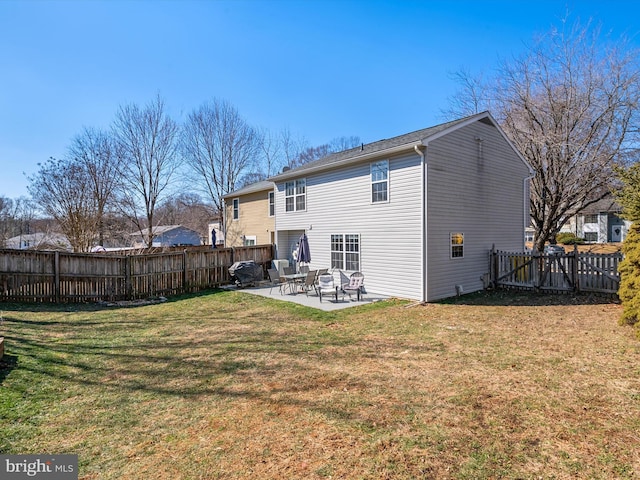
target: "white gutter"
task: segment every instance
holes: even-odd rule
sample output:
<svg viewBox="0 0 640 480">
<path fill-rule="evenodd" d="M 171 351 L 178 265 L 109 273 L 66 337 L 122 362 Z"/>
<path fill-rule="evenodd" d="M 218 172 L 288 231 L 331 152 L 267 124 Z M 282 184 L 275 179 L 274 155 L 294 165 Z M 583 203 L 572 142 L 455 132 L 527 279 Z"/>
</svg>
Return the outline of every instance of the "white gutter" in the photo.
<svg viewBox="0 0 640 480">
<path fill-rule="evenodd" d="M 428 260 L 427 251 L 427 233 L 428 229 L 427 224 L 427 165 L 425 152 L 427 149 L 427 145 L 421 144 L 414 145 L 415 152 L 422 158 L 421 167 L 421 211 L 421 251 L 422 261 L 420 262 L 421 274 L 421 281 L 422 285 L 421 292 L 421 302 L 426 304 L 428 291 L 427 286 L 427 264 Z"/>
</svg>

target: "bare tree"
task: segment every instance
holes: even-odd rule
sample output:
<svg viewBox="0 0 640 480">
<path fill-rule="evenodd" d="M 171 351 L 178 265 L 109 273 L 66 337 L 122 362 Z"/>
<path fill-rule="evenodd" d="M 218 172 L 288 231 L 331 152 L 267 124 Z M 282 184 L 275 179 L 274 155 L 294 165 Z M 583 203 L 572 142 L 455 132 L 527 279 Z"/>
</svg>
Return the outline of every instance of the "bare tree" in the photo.
<svg viewBox="0 0 640 480">
<path fill-rule="evenodd" d="M 54 218 L 58 223 L 62 232 L 66 236 L 75 252 L 88 252 L 92 246 L 97 228 L 97 210 L 95 201 L 92 194 L 90 181 L 86 170 L 81 163 L 71 160 L 57 160 L 52 158 L 40 166 L 39 171 L 29 178 L 30 183 L 28 187 L 29 193 L 45 214 Z"/>
<path fill-rule="evenodd" d="M 177 149 L 179 126 L 166 114 L 164 101 L 158 96 L 143 108 L 133 104 L 123 106 L 118 110 L 113 127 L 113 131 L 121 161 L 122 180 L 119 191 L 119 204 L 123 211 L 137 227 L 148 246 L 152 246 L 153 240 L 154 214 L 156 206 L 169 186 L 173 176 L 181 164 Z M 144 216 L 139 215 L 144 211 Z"/>
<path fill-rule="evenodd" d="M 208 225 L 215 217 L 215 214 L 213 206 L 204 202 L 198 194 L 192 193 L 182 193 L 176 196 L 168 198 L 160 204 L 155 215 L 165 224 L 170 225 L 182 225 L 200 233 L 204 239 L 209 238 Z"/>
<path fill-rule="evenodd" d="M 223 212 L 223 196 L 236 188 L 242 176 L 251 171 L 258 157 L 260 146 L 260 134 L 244 120 L 229 102 L 218 100 L 204 104 L 190 114 L 184 126 L 182 140 L 182 152 L 193 173 L 194 179 L 213 204 L 218 212 Z"/>
<path fill-rule="evenodd" d="M 121 156 L 117 154 L 115 143 L 112 136 L 102 131 L 85 127 L 82 132 L 73 139 L 68 154 L 76 161 L 83 165 L 86 170 L 90 183 L 91 190 L 96 204 L 96 211 L 98 226 L 98 245 L 104 245 L 105 235 L 105 216 L 107 208 L 114 200 L 117 185 L 120 180 L 121 164 Z"/>
<path fill-rule="evenodd" d="M 356 136 L 344 137 L 345 136 L 335 138 L 328 143 L 313 147 L 306 147 L 299 151 L 297 155 L 289 162 L 289 166 L 292 168 L 300 166 L 305 164 L 325 157 L 331 154 L 356 147 L 361 145 L 360 138 Z"/>
<path fill-rule="evenodd" d="M 26 197 L 20 197 L 16 199 L 0 196 L 0 245 L 4 245 L 5 240 L 18 235 L 31 233 L 31 224 L 35 217 L 35 208 L 32 201 Z"/>
<path fill-rule="evenodd" d="M 638 72 L 637 52 L 628 49 L 624 41 L 606 44 L 598 28 L 576 24 L 571 28 L 555 29 L 536 43 L 524 56 L 502 64 L 492 89 L 485 97 L 473 89 L 481 84 L 470 79 L 461 92 L 481 101 L 468 104 L 458 103 L 464 108 L 483 104 L 491 106 L 494 115 L 512 141 L 534 169 L 536 174 L 531 183 L 531 219 L 536 232 L 534 245 L 541 250 L 547 240 L 553 239 L 568 218 L 604 197 L 612 190 L 615 180 L 613 167 L 626 161 L 633 142 L 634 128 L 638 116 L 640 76 Z"/>
<path fill-rule="evenodd" d="M 285 156 L 285 151 L 283 139 L 283 134 L 275 135 L 270 131 L 264 128 L 260 133 L 260 149 L 261 163 L 263 167 L 266 178 L 277 174 L 286 163 Z"/>
</svg>

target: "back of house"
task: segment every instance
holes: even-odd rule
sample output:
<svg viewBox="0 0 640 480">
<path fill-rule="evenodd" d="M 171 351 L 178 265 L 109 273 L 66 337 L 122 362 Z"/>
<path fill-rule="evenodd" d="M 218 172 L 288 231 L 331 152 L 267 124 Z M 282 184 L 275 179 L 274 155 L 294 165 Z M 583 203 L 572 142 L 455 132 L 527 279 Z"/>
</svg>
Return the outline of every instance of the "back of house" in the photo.
<svg viewBox="0 0 640 480">
<path fill-rule="evenodd" d="M 527 179 L 531 174 L 531 169 L 509 141 L 491 116 L 487 112 L 341 152 L 282 173 L 270 179 L 275 183 L 275 226 L 278 257 L 295 261 L 292 254 L 302 234 L 306 232 L 311 253 L 310 268 L 329 268 L 344 278 L 354 271 L 364 272 L 366 289 L 377 293 L 422 301 L 430 301 L 483 288 L 482 276 L 488 272 L 488 252 L 494 244 L 500 249 L 519 250 L 523 249 L 525 220 L 528 216 L 528 196 Z"/>
</svg>

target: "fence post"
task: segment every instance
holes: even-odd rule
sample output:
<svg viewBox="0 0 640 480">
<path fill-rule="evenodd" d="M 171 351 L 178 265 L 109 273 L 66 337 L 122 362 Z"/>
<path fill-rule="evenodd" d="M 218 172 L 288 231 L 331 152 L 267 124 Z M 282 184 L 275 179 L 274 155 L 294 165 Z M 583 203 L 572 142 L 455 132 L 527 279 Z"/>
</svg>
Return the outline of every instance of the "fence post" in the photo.
<svg viewBox="0 0 640 480">
<path fill-rule="evenodd" d="M 59 258 L 60 252 L 55 250 L 54 255 L 54 300 L 55 304 L 60 303 L 60 256 Z"/>
<path fill-rule="evenodd" d="M 183 249 L 183 272 L 182 281 L 183 283 L 182 288 L 183 292 L 187 292 L 187 277 L 188 279 L 187 270 L 187 249 Z"/>
<path fill-rule="evenodd" d="M 125 300 L 132 300 L 132 282 L 131 259 L 131 255 L 126 255 L 125 258 Z"/>
<path fill-rule="evenodd" d="M 495 244 L 493 244 L 490 253 L 489 284 L 494 288 L 498 287 L 497 281 L 498 275 L 498 260 L 495 248 Z"/>
<path fill-rule="evenodd" d="M 579 281 L 578 268 L 579 258 L 579 254 L 577 244 L 574 244 L 573 254 L 572 259 L 572 276 L 573 288 L 574 292 L 580 292 Z"/>
<path fill-rule="evenodd" d="M 541 279 L 540 270 L 541 263 L 540 258 L 540 252 L 534 247 L 532 254 L 532 270 L 533 268 L 532 276 L 533 286 L 536 291 L 540 288 L 540 283 Z"/>
</svg>

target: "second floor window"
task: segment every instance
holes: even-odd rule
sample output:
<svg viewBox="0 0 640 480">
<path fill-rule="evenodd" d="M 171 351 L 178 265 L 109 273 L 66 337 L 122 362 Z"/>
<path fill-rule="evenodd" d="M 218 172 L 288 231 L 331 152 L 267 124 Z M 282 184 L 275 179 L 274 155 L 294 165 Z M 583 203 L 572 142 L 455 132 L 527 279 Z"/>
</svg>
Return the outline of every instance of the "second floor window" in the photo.
<svg viewBox="0 0 640 480">
<path fill-rule="evenodd" d="M 239 218 L 239 200 L 240 199 L 237 198 L 233 199 L 233 218 L 234 220 L 238 220 Z"/>
<path fill-rule="evenodd" d="M 300 180 L 290 181 L 285 183 L 285 212 L 298 211 L 306 210 L 306 179 L 298 179 Z"/>
<path fill-rule="evenodd" d="M 388 160 L 376 162 L 370 164 L 371 181 L 371 189 L 372 195 L 371 199 L 372 203 L 383 202 L 388 202 L 388 173 L 389 169 Z"/>
<path fill-rule="evenodd" d="M 269 198 L 268 196 L 269 202 L 269 216 L 272 217 L 275 215 L 275 193 L 273 192 L 269 192 Z"/>
</svg>

